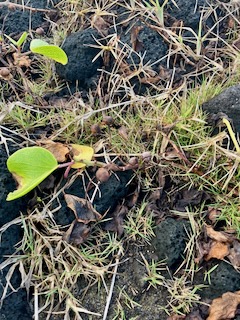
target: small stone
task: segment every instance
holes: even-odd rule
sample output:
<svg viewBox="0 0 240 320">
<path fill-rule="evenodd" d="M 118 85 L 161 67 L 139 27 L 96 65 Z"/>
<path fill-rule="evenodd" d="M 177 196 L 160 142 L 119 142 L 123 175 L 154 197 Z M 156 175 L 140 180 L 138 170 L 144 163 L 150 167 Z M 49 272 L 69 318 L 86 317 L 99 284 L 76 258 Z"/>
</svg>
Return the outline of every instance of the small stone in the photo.
<svg viewBox="0 0 240 320">
<path fill-rule="evenodd" d="M 42 27 L 38 27 L 35 31 L 37 35 L 44 35 L 45 32 L 43 28 Z"/>
<path fill-rule="evenodd" d="M 109 126 L 113 125 L 114 121 L 112 117 L 110 116 L 104 116 L 102 122 L 104 124 Z"/>
<path fill-rule="evenodd" d="M 92 125 L 91 126 L 91 132 L 93 135 L 97 135 L 101 134 L 101 129 L 99 125 L 98 124 L 94 124 Z"/>
<path fill-rule="evenodd" d="M 4 78 L 9 76 L 10 75 L 10 71 L 9 68 L 5 67 L 1 67 L 3 68 L 0 68 L 0 76 L 4 77 Z"/>
<path fill-rule="evenodd" d="M 105 182 L 109 180 L 110 175 L 109 171 L 105 168 L 102 167 L 98 169 L 96 173 L 96 177 L 99 182 Z"/>
</svg>

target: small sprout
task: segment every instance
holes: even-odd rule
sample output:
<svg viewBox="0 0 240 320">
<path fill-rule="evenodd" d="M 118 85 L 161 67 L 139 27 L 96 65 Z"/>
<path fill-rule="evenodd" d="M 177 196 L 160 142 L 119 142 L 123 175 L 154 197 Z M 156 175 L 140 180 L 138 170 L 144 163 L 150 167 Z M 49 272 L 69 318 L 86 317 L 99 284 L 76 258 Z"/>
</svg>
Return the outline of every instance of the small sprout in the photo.
<svg viewBox="0 0 240 320">
<path fill-rule="evenodd" d="M 114 123 L 114 121 L 112 117 L 110 116 L 104 116 L 102 122 L 102 124 L 109 126 L 113 125 Z"/>
<path fill-rule="evenodd" d="M 99 182 L 107 182 L 109 179 L 110 175 L 109 171 L 105 168 L 102 167 L 98 169 L 96 173 L 96 177 Z"/>
<path fill-rule="evenodd" d="M 5 36 L 13 45 L 19 49 L 20 49 L 26 39 L 28 35 L 29 34 L 25 31 L 26 32 L 23 32 L 21 36 L 18 40 L 19 41 L 16 41 L 12 38 L 9 36 L 5 34 Z"/>
<path fill-rule="evenodd" d="M 92 125 L 91 126 L 91 133 L 96 136 L 100 134 L 101 134 L 101 129 L 99 125 L 98 124 L 94 124 Z"/>
</svg>

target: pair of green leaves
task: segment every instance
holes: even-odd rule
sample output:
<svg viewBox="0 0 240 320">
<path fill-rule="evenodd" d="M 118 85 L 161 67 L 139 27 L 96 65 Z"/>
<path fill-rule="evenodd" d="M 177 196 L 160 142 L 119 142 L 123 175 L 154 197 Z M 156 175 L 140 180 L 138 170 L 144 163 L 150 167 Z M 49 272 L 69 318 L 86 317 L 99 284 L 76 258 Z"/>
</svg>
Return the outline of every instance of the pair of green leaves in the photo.
<svg viewBox="0 0 240 320">
<path fill-rule="evenodd" d="M 23 196 L 32 190 L 38 185 L 54 171 L 59 167 L 57 160 L 51 152 L 44 148 L 35 146 L 36 147 L 29 147 L 21 149 L 17 151 L 10 156 L 7 161 L 7 165 L 8 169 L 12 174 L 18 184 L 18 189 L 14 191 L 9 193 L 7 197 L 7 201 L 14 200 Z M 94 151 L 91 147 L 72 144 L 71 146 L 75 154 L 79 156 L 79 161 L 75 161 L 75 162 L 71 167 L 76 169 L 80 168 L 84 169 L 86 165 L 83 161 L 90 162 L 93 156 Z"/>
<path fill-rule="evenodd" d="M 30 43 L 30 50 L 34 53 L 40 54 L 53 60 L 64 65 L 68 64 L 68 58 L 65 52 L 59 47 L 55 45 L 51 45 L 47 43 L 47 42 L 40 39 L 33 39 Z M 27 31 L 23 32 L 20 38 L 16 41 L 12 38 L 10 36 L 6 35 L 5 36 L 13 45 L 19 49 L 20 49 L 26 39 L 28 35 Z"/>
</svg>

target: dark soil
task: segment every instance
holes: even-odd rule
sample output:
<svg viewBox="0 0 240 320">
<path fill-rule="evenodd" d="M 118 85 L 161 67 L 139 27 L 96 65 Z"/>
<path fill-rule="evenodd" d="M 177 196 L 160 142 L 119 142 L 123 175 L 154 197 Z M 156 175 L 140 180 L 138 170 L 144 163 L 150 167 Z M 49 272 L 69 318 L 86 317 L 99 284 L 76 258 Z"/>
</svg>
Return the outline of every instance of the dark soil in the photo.
<svg viewBox="0 0 240 320">
<path fill-rule="evenodd" d="M 165 289 L 160 287 L 148 289 L 144 276 L 146 270 L 143 264 L 142 255 L 149 261 L 165 259 L 170 271 L 165 277 L 171 277 L 184 260 L 185 249 L 188 238 L 189 222 L 167 214 L 163 219 L 158 220 L 158 224 L 155 229 L 155 237 L 152 243 L 143 245 L 132 243 L 125 249 L 124 262 L 119 265 L 115 286 L 126 291 L 129 296 L 137 303 L 133 308 L 126 308 L 126 319 L 164 320 L 168 317 L 161 307 L 166 305 L 168 294 Z M 69 56 L 69 64 L 65 66 L 56 65 L 56 69 L 60 77 L 69 81 L 69 87 L 75 88 L 78 80 L 78 90 L 88 90 L 94 88 L 101 73 L 99 69 L 104 68 L 111 71 L 116 61 L 110 59 L 107 64 L 101 57 L 93 63 L 89 63 L 100 50 L 90 46 L 95 44 L 95 39 L 101 39 L 104 35 L 98 30 L 88 28 L 69 35 L 62 46 Z M 137 19 L 130 22 L 135 26 L 140 27 L 138 41 L 139 51 L 147 50 L 143 62 L 152 64 L 153 71 L 161 73 L 159 70 L 169 71 L 167 75 L 159 77 L 159 82 L 169 80 L 175 68 L 174 81 L 177 85 L 197 67 L 185 62 L 182 68 L 182 60 L 171 59 L 167 62 L 168 47 L 162 37 L 144 21 Z M 204 262 L 194 280 L 194 284 L 206 284 L 207 287 L 198 292 L 203 301 L 207 302 L 229 291 L 236 291 L 240 289 L 240 274 L 229 263 L 215 260 L 208 262 Z M 5 202 L 7 194 L 15 188 L 15 184 L 6 167 L 7 154 L 4 144 L 0 144 L 0 227 L 19 217 L 20 212 L 25 215 L 33 197 L 34 193 L 13 202 Z M 101 189 L 102 196 L 96 196 L 93 204 L 101 215 L 108 211 L 107 219 L 114 211 L 132 192 L 132 188 L 128 184 L 132 177 L 132 170 L 112 175 L 108 182 L 102 184 Z M 20 33 L 29 29 L 34 30 L 42 26 L 47 32 L 48 26 L 43 12 L 17 9 L 12 11 L 5 7 L 0 7 L 0 22 L 3 33 L 16 37 Z M 28 296 L 26 288 L 21 288 L 14 292 L 9 292 L 2 304 L 0 315 L 0 320 L 10 320 L 15 319 L 28 320 L 32 319 L 33 313 L 31 301 L 32 295 L 31 289 Z M 225 112 L 233 122 L 238 132 L 240 132 L 239 114 L 240 106 L 239 85 L 230 88 L 217 97 L 203 105 L 203 109 L 211 113 Z M 208 1 L 202 0 L 197 2 L 197 8 L 193 0 L 176 0 L 179 10 L 172 5 L 167 7 L 166 23 L 171 26 L 178 20 L 182 20 L 185 25 L 197 31 L 201 8 L 208 5 Z M 0 263 L 5 261 L 5 257 L 14 253 L 16 244 L 22 239 L 23 230 L 20 224 L 9 227 L 1 236 Z M 168 203 L 158 202 L 159 210 L 167 211 L 167 206 L 184 210 L 189 204 L 197 206 L 208 200 L 203 194 L 198 194 L 197 202 L 194 189 L 193 196 L 185 194 L 173 199 Z M 103 314 L 106 298 L 106 292 L 103 288 L 99 291 L 95 286 L 88 290 L 83 302 L 89 310 Z M 74 216 L 71 210 L 66 206 L 62 195 L 60 199 L 62 206 L 55 218 L 58 225 L 65 226 L 74 220 Z M 79 178 L 65 193 L 85 198 L 82 182 Z M 123 25 L 117 30 L 121 42 L 132 46 L 128 25 Z M 144 92 L 151 87 L 142 80 L 134 78 L 131 84 L 135 84 L 135 89 L 139 94 Z M 35 1 L 31 0 L 30 5 L 37 8 L 54 8 L 52 3 L 42 0 Z M 113 310 L 120 301 L 116 291 L 113 296 L 108 318 L 113 319 Z M 7 266 L 0 274 L 0 296 L 2 295 L 6 281 Z M 14 288 L 19 288 L 21 281 L 20 273 L 15 271 L 11 281 Z M 207 271 L 217 264 L 218 266 L 211 274 L 211 284 L 207 283 L 204 276 Z M 206 319 L 208 310 L 200 307 L 196 310 L 200 316 L 195 319 Z M 213 17 L 205 21 L 204 32 L 215 22 Z M 126 19 L 121 9 L 116 8 L 119 21 Z M 7 143 L 10 154 L 15 151 L 17 144 Z M 139 64 L 139 56 L 135 55 L 131 64 Z M 76 296 L 83 286 L 84 279 L 76 288 Z M 85 315 L 82 319 L 96 319 L 99 317 L 89 317 Z M 109 288 L 111 279 L 105 279 Z M 54 315 L 51 319 L 63 319 Z M 89 190 L 90 198 L 93 191 Z M 2 133 L 8 138 L 8 133 Z M 220 32 L 224 33 L 224 26 Z M 102 229 L 109 227 L 102 225 Z"/>
</svg>

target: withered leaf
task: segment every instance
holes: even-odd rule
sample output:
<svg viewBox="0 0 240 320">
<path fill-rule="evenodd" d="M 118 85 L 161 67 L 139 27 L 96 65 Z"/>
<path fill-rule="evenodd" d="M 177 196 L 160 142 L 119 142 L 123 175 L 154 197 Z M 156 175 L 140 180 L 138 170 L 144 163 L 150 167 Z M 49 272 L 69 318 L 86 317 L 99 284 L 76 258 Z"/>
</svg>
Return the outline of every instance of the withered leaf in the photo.
<svg viewBox="0 0 240 320">
<path fill-rule="evenodd" d="M 67 194 L 65 194 L 64 196 L 68 207 L 74 212 L 77 221 L 86 224 L 96 221 L 101 219 L 102 217 L 93 207 L 91 203 L 87 200 L 73 195 Z"/>
<path fill-rule="evenodd" d="M 90 227 L 87 225 L 81 222 L 79 222 L 76 220 L 74 220 L 67 231 L 65 232 L 63 236 L 63 240 L 69 243 L 74 243 L 72 244 L 78 245 L 84 242 L 88 236 L 90 232 Z"/>
<path fill-rule="evenodd" d="M 210 260 L 211 258 L 215 258 L 221 260 L 223 260 L 229 253 L 229 248 L 228 244 L 222 242 L 212 241 L 212 243 L 208 254 L 205 258 L 206 261 Z"/>
<path fill-rule="evenodd" d="M 66 161 L 67 160 L 67 156 L 69 153 L 69 148 L 68 146 L 64 144 L 59 142 L 55 142 L 51 140 L 39 140 L 38 143 L 39 145 L 48 150 L 53 154 L 57 161 L 61 163 Z"/>
<path fill-rule="evenodd" d="M 205 226 L 206 230 L 207 236 L 216 241 L 221 242 L 229 242 L 230 240 L 230 239 L 227 235 L 222 232 L 218 231 L 215 231 L 212 226 L 208 225 Z"/>
<path fill-rule="evenodd" d="M 231 319 L 235 317 L 237 307 L 240 303 L 240 291 L 235 291 L 237 292 L 228 292 L 223 294 L 222 297 L 213 300 L 211 306 L 210 305 L 209 315 L 207 319 L 208 320 L 224 320 Z"/>
<path fill-rule="evenodd" d="M 174 208 L 175 209 L 179 211 L 186 211 L 186 207 L 190 205 L 192 206 L 196 206 L 200 204 L 204 201 L 208 200 L 208 193 L 207 195 L 204 191 L 195 189 L 193 188 L 194 189 L 179 191 L 181 192 L 176 193 L 176 202 Z"/>
<path fill-rule="evenodd" d="M 233 242 L 233 246 L 230 250 L 230 255 L 229 253 L 228 258 L 234 267 L 240 267 L 240 242 L 236 240 L 234 241 Z"/>
<path fill-rule="evenodd" d="M 128 211 L 128 209 L 126 206 L 122 205 L 118 205 L 114 212 L 112 214 L 112 219 L 106 222 L 104 229 L 108 231 L 112 231 L 117 233 L 119 237 L 123 234 L 124 228 L 124 218 L 126 215 Z"/>
<path fill-rule="evenodd" d="M 131 30 L 131 41 L 132 47 L 134 51 L 138 52 L 142 50 L 144 46 L 142 42 L 138 39 L 138 36 L 139 32 L 143 29 L 143 26 L 133 26 L 133 28 Z"/>
</svg>

